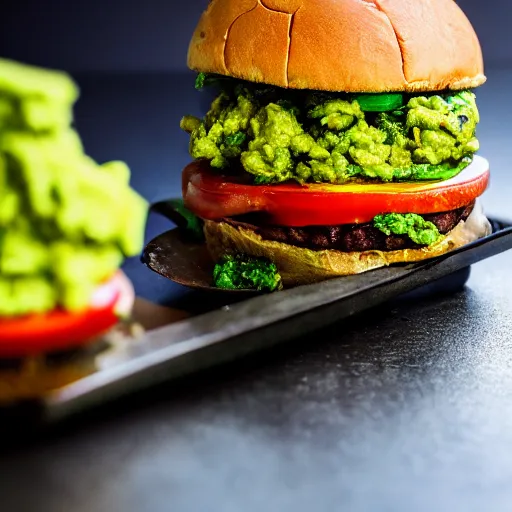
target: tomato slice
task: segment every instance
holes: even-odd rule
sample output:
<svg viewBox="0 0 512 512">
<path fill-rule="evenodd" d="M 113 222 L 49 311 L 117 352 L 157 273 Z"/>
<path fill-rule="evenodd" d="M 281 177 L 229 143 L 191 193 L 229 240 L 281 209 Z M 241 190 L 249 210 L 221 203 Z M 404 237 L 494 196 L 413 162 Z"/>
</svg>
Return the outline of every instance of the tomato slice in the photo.
<svg viewBox="0 0 512 512">
<path fill-rule="evenodd" d="M 254 212 L 266 212 L 265 222 L 275 225 L 295 227 L 317 225 L 336 225 L 371 222 L 376 215 L 387 213 L 408 213 L 425 214 L 449 211 L 465 206 L 484 193 L 489 183 L 490 175 L 488 161 L 481 157 L 475 157 L 473 163 L 454 178 L 444 181 L 429 182 L 349 184 L 338 185 L 324 184 L 305 184 L 249 185 L 236 178 L 223 176 L 212 171 L 208 163 L 204 161 L 193 162 L 184 169 L 182 177 L 183 194 L 185 206 L 201 218 L 213 220 Z"/>
<path fill-rule="evenodd" d="M 75 348 L 85 344 L 109 330 L 119 322 L 119 313 L 131 308 L 132 299 L 128 296 L 134 291 L 127 278 L 119 271 L 107 282 L 97 288 L 91 299 L 90 307 L 85 311 L 74 313 L 59 310 L 43 315 L 34 315 L 5 319 L 0 319 L 0 358 L 15 358 L 29 356 Z M 129 308 L 127 302 L 130 302 Z"/>
</svg>

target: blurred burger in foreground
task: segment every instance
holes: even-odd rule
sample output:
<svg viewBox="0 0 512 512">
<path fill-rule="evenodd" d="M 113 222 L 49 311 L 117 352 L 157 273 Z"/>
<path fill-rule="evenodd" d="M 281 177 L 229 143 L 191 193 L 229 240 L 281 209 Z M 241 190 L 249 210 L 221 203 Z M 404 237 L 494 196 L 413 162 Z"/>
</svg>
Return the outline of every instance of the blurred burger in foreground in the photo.
<svg viewBox="0 0 512 512">
<path fill-rule="evenodd" d="M 63 355 L 108 339 L 125 319 L 129 318 L 135 298 L 132 284 L 119 269 L 125 257 L 138 255 L 142 247 L 147 208 L 145 201 L 129 186 L 130 171 L 123 162 L 114 162 L 98 165 L 84 153 L 80 138 L 72 126 L 72 107 L 78 96 L 78 88 L 65 73 L 40 69 L 0 58 L 0 402 L 32 397 L 71 381 L 89 371 L 82 358 L 78 364 L 63 365 Z"/>
<path fill-rule="evenodd" d="M 216 261 L 232 264 L 253 257 L 276 267 L 285 285 L 309 283 L 336 276 L 355 274 L 394 263 L 414 262 L 438 256 L 489 234 L 491 228 L 477 201 L 489 184 L 488 162 L 474 154 L 480 149 L 476 133 L 479 117 L 474 89 L 485 82 L 481 48 L 470 22 L 453 0 L 410 1 L 406 0 L 212 0 L 200 20 L 189 47 L 188 66 L 197 72 L 196 88 L 214 88 L 217 96 L 203 119 L 185 115 L 180 126 L 190 134 L 190 153 L 195 161 L 183 170 L 183 196 L 186 207 L 202 219 L 208 248 Z"/>
</svg>

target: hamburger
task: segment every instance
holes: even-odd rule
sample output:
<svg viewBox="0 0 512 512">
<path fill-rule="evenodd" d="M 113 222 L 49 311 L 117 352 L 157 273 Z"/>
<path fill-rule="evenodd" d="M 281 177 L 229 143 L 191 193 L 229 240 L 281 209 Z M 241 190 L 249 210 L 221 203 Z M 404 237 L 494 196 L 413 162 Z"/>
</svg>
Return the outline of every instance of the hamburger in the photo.
<svg viewBox="0 0 512 512">
<path fill-rule="evenodd" d="M 188 52 L 188 66 L 197 73 L 196 88 L 214 90 L 215 98 L 204 117 L 184 116 L 180 125 L 190 136 L 189 150 L 194 161 L 182 171 L 183 204 L 204 221 L 205 240 L 214 261 L 246 257 L 269 261 L 276 267 L 285 285 L 306 284 L 338 276 L 355 274 L 395 263 L 416 262 L 441 255 L 489 234 L 491 229 L 478 200 L 489 184 L 488 161 L 476 155 L 480 145 L 475 133 L 480 119 L 474 90 L 486 81 L 480 43 L 467 17 L 453 0 L 404 1 L 399 0 L 211 0 L 193 35 Z"/>
<path fill-rule="evenodd" d="M 0 278 L 0 403 L 32 398 L 90 373 L 94 362 L 92 355 L 100 348 L 118 338 L 131 314 L 135 296 L 132 284 L 120 268 L 125 257 L 138 255 L 142 248 L 148 204 L 129 186 L 130 170 L 123 162 L 115 161 L 99 165 L 85 154 L 79 135 L 73 125 L 73 107 L 79 92 L 73 80 L 65 73 L 35 67 L 0 58 Z"/>
</svg>

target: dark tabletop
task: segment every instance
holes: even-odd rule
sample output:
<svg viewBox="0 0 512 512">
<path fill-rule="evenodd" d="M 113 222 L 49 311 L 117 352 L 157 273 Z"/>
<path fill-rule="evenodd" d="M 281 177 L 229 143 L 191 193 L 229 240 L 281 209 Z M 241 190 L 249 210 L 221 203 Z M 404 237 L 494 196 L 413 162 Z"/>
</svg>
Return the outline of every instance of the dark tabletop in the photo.
<svg viewBox="0 0 512 512">
<path fill-rule="evenodd" d="M 512 280 L 509 266 L 512 256 L 507 253 L 474 266 L 467 286 L 457 293 L 397 301 L 260 356 L 135 397 L 33 440 L 23 446 L 13 444 L 0 455 L 0 510 L 29 512 L 148 511 L 156 512 L 349 511 L 510 511 L 512 494 Z M 125 159 L 133 170 L 133 185 L 151 201 L 179 195 L 179 171 L 188 162 L 186 137 L 176 128 L 182 113 L 199 113 L 207 98 L 193 91 L 191 76 L 79 76 L 83 95 L 77 108 L 77 123 L 88 151 L 96 160 Z M 512 218 L 511 190 L 512 182 L 508 161 L 512 145 L 510 110 L 507 100 L 511 72 L 489 70 L 489 82 L 478 95 L 482 116 L 480 135 L 482 154 L 492 162 L 493 184 L 484 199 L 487 212 L 495 216 Z M 132 260 L 125 265 L 141 296 L 165 303 L 184 292 Z M 151 217 L 148 226 L 148 239 L 169 228 L 169 222 Z"/>
</svg>

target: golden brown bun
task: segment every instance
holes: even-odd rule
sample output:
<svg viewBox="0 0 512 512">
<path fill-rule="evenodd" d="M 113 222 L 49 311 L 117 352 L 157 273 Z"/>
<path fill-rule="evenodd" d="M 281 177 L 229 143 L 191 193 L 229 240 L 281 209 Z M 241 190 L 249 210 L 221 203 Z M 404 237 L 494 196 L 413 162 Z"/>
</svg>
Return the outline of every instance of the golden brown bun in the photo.
<svg viewBox="0 0 512 512">
<path fill-rule="evenodd" d="M 325 250 L 317 251 L 293 246 L 279 242 L 264 240 L 252 230 L 233 226 L 225 222 L 205 221 L 205 234 L 209 251 L 216 262 L 225 254 L 238 253 L 250 256 L 267 258 L 275 263 L 285 286 L 308 284 L 339 276 L 356 274 L 396 263 L 415 262 L 439 256 L 490 234 L 491 228 L 478 203 L 466 221 L 462 221 L 445 237 L 440 242 L 425 248 L 384 252 L 380 251 L 353 252 L 347 253 L 334 250 Z"/>
<path fill-rule="evenodd" d="M 485 82 L 482 54 L 478 39 L 468 19 L 453 0 L 211 0 L 194 33 L 189 47 L 188 64 L 191 69 L 289 88 L 353 92 L 418 91 L 473 88 Z"/>
</svg>

